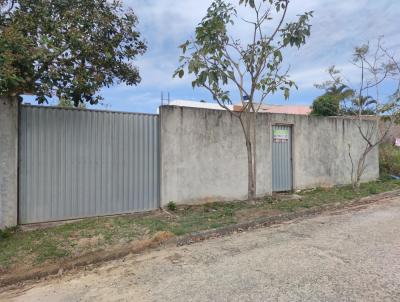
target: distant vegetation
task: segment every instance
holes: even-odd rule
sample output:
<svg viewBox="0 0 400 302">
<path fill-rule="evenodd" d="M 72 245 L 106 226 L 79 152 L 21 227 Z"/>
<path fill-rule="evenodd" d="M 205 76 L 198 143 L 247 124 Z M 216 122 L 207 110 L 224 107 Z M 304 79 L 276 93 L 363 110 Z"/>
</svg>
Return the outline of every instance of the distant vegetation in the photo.
<svg viewBox="0 0 400 302">
<path fill-rule="evenodd" d="M 400 176 L 400 148 L 389 144 L 383 144 L 381 145 L 380 146 L 379 155 L 380 171 L 381 175 L 393 175 Z"/>
<path fill-rule="evenodd" d="M 65 1 L 33 0 L 0 0 L 0 95 L 9 97 L 30 94 L 35 96 L 38 103 L 46 103 L 53 97 L 64 98 L 72 101 L 77 108 L 80 103 L 96 104 L 104 99 L 98 92 L 104 87 L 108 87 L 115 83 L 124 83 L 130 86 L 139 84 L 141 80 L 138 68 L 134 64 L 137 57 L 145 53 L 147 47 L 145 41 L 137 29 L 138 19 L 134 12 L 119 0 L 71 0 Z"/>
<path fill-rule="evenodd" d="M 380 146 L 384 141 L 392 126 L 400 121 L 400 62 L 396 50 L 386 48 L 381 36 L 375 43 L 367 43 L 355 48 L 352 58 L 352 63 L 359 73 L 359 82 L 355 81 L 351 82 L 338 70 L 333 66 L 328 69 L 330 80 L 314 86 L 324 90 L 324 94 L 315 100 L 312 107 L 312 114 L 327 116 L 348 115 L 352 116 L 359 133 L 365 144 L 362 151 L 358 154 L 352 154 L 352 141 L 348 141 L 348 153 L 351 163 L 351 178 L 354 190 L 359 190 L 361 178 L 366 169 L 366 160 L 371 151 Z M 395 156 L 397 153 L 387 147 L 383 147 L 385 156 Z M 367 114 L 373 123 L 362 124 Z M 391 92 L 381 93 L 386 87 L 394 87 Z M 390 167 L 391 162 L 387 161 L 386 170 Z M 385 158 L 381 163 L 385 163 Z"/>
<path fill-rule="evenodd" d="M 354 97 L 355 92 L 349 87 L 347 85 L 341 84 L 341 78 L 334 78 L 338 72 L 333 65 L 329 70 L 330 75 L 335 79 L 334 80 L 325 82 L 321 84 L 316 84 L 315 87 L 324 90 L 324 94 L 320 96 L 315 99 L 312 105 L 312 115 L 327 116 L 334 116 L 343 115 L 344 108 L 346 104 L 346 100 L 348 100 Z"/>
<path fill-rule="evenodd" d="M 57 104 L 56 106 L 58 107 L 65 108 L 73 108 L 86 109 L 86 104 L 84 103 L 79 103 L 78 107 L 75 107 L 74 102 L 72 100 L 64 99 L 66 98 L 61 98 Z"/>
</svg>

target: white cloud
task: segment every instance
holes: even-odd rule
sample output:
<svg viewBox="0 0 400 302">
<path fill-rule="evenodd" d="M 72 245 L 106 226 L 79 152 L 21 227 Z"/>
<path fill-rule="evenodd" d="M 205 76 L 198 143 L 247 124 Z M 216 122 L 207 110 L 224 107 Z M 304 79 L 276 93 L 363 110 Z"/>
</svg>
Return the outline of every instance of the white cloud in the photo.
<svg viewBox="0 0 400 302">
<path fill-rule="evenodd" d="M 322 66 L 318 66 L 313 68 L 301 69 L 291 72 L 291 77 L 296 83 L 299 87 L 299 90 L 309 89 L 313 89 L 315 84 L 320 84 L 330 79 L 328 72 L 328 67 Z M 359 69 L 350 63 L 345 64 L 335 65 L 335 68 L 341 72 L 346 81 L 349 85 L 358 83 L 357 82 L 360 78 Z"/>
<path fill-rule="evenodd" d="M 398 30 L 399 23 L 400 1 L 383 0 L 379 1 L 369 0 L 350 0 L 346 1 L 330 0 L 292 0 L 289 9 L 288 19 L 294 19 L 296 15 L 305 11 L 314 10 L 314 16 L 312 23 L 312 34 L 306 45 L 299 50 L 293 49 L 285 51 L 285 62 L 291 65 L 291 75 L 299 85 L 299 92 L 315 90 L 313 84 L 321 82 L 327 78 L 326 69 L 332 65 L 336 65 L 344 71 L 351 80 L 357 79 L 356 74 L 350 63 L 351 56 L 354 46 L 373 39 L 385 34 L 386 45 L 391 47 L 395 46 L 400 47 L 400 34 Z M 148 52 L 137 60 L 143 80 L 138 88 L 120 86 L 112 89 L 118 91 L 138 95 L 146 91 L 158 96 L 161 90 L 171 91 L 172 95 L 193 96 L 190 86 L 190 79 L 172 79 L 172 73 L 178 65 L 178 60 L 180 53 L 178 46 L 192 35 L 196 26 L 205 14 L 212 0 L 187 0 L 183 1 L 169 0 L 124 0 L 125 5 L 132 7 L 138 16 L 140 21 L 139 28 L 148 42 Z M 243 38 L 248 37 L 248 26 L 242 24 L 235 29 L 235 34 Z M 243 15 L 247 15 L 243 7 L 238 12 Z M 143 95 L 135 97 L 143 100 Z M 239 1 L 230 1 L 236 5 Z"/>
</svg>

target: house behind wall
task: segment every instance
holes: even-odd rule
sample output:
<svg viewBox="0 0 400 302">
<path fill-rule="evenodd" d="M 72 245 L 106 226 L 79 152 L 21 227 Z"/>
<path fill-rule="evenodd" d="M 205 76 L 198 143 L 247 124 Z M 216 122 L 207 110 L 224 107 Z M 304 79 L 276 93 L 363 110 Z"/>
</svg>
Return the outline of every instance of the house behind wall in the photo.
<svg viewBox="0 0 400 302">
<path fill-rule="evenodd" d="M 247 195 L 247 156 L 243 132 L 238 119 L 226 111 L 207 109 L 166 106 L 160 107 L 161 138 L 161 204 L 164 205 L 170 201 L 181 203 L 194 203 L 221 200 L 246 199 Z M 360 155 L 365 143 L 359 133 L 354 120 L 347 118 L 262 113 L 257 115 L 257 196 L 272 195 L 272 129 L 274 125 L 289 125 L 292 131 L 292 189 L 302 189 L 319 186 L 330 186 L 351 183 L 351 163 L 349 155 L 349 144 L 353 160 Z M 365 171 L 362 181 L 375 180 L 379 175 L 378 150 L 374 149 L 367 158 Z M 374 121 L 365 121 L 364 126 Z"/>
</svg>

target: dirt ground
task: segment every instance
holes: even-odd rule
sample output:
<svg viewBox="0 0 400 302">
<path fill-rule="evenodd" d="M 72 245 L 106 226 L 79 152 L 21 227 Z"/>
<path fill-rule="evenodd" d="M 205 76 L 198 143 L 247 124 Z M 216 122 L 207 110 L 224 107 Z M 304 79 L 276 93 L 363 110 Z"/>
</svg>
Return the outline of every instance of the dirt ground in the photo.
<svg viewBox="0 0 400 302">
<path fill-rule="evenodd" d="M 139 255 L 131 255 L 123 259 L 110 262 L 92 270 L 82 270 L 65 274 L 56 278 L 26 284 L 20 287 L 7 289 L 0 293 L 0 301 L 400 301 L 400 198 L 398 197 L 348 211 L 339 211 L 309 219 L 210 240 L 188 246 L 162 248 Z"/>
</svg>

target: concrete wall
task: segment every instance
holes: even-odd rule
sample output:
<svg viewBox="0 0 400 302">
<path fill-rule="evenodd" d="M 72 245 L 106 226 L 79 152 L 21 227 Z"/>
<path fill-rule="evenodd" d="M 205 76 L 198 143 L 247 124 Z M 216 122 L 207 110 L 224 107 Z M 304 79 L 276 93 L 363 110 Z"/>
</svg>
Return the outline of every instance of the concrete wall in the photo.
<svg viewBox="0 0 400 302">
<path fill-rule="evenodd" d="M 170 201 L 181 203 L 195 203 L 219 200 L 245 199 L 247 195 L 247 158 L 243 134 L 238 119 L 232 116 L 226 111 L 168 106 L 160 107 L 161 136 L 161 204 L 164 205 Z M 364 143 L 353 120 L 344 118 L 329 118 L 294 115 L 262 113 L 257 116 L 257 195 L 262 196 L 272 194 L 272 180 L 271 149 L 272 125 L 281 123 L 293 125 L 293 177 L 294 189 L 301 189 L 319 186 L 329 186 L 350 183 L 350 173 L 351 167 L 347 144 L 351 144 L 351 150 L 354 159 L 359 154 Z M 379 175 L 378 150 L 374 150 L 367 159 L 367 166 L 363 181 L 376 179 Z"/>
<path fill-rule="evenodd" d="M 18 197 L 18 102 L 16 98 L 8 98 L 0 97 L 0 229 L 9 226 L 15 226 L 17 223 Z"/>
</svg>

